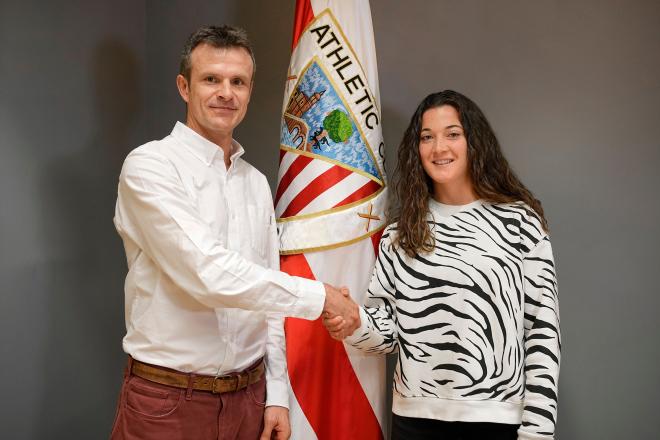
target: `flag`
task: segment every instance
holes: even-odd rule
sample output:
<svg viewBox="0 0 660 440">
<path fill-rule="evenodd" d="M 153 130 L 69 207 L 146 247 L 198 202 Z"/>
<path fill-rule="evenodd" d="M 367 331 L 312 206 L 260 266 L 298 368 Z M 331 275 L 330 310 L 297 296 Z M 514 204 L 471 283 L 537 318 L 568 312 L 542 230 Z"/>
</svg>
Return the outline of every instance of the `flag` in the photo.
<svg viewBox="0 0 660 440">
<path fill-rule="evenodd" d="M 319 280 L 337 286 L 348 286 L 353 297 L 360 305 L 364 302 L 385 220 L 387 196 L 376 59 L 369 0 L 297 0 L 294 24 L 293 49 L 286 82 L 280 134 L 280 162 L 277 188 L 274 201 L 280 236 L 281 269 L 291 274 Z M 330 338 L 319 320 L 312 322 L 288 317 L 285 323 L 287 357 L 292 399 L 290 413 L 294 440 L 384 439 L 385 415 L 385 357 L 378 355 L 367 355 Z"/>
</svg>

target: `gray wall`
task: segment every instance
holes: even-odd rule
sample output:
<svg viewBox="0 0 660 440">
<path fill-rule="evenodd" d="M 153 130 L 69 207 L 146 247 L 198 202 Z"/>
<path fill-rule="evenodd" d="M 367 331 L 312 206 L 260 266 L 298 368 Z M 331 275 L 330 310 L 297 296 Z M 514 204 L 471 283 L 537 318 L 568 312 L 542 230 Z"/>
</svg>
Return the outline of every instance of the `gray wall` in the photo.
<svg viewBox="0 0 660 440">
<path fill-rule="evenodd" d="M 123 361 L 119 342 L 123 333 L 122 278 L 126 270 L 120 242 L 114 235 L 112 220 L 117 172 L 126 153 L 144 138 L 145 5 L 127 0 L 111 2 L 2 2 L 0 9 L 0 190 L 2 205 L 0 212 L 0 323 L 2 390 L 6 393 L 0 404 L 1 436 L 8 439 L 102 439 L 112 420 Z"/>
<path fill-rule="evenodd" d="M 384 127 L 390 173 L 394 167 L 396 145 L 416 104 L 427 93 L 448 87 L 461 91 L 479 103 L 493 124 L 515 170 L 543 202 L 549 218 L 559 273 L 564 351 L 560 390 L 559 439 L 584 439 L 655 438 L 660 425 L 656 412 L 660 404 L 660 354 L 658 313 L 660 291 L 653 277 L 660 266 L 660 208 L 655 194 L 660 187 L 660 122 L 656 108 L 660 100 L 660 3 L 652 0 L 618 1 L 417 1 L 373 0 L 372 9 L 379 62 Z M 124 256 L 111 222 L 118 169 L 126 152 L 145 141 L 164 136 L 184 111 L 174 85 L 180 48 L 186 36 L 201 23 L 232 22 L 246 27 L 254 40 L 258 67 L 257 82 L 249 113 L 236 135 L 248 150 L 246 157 L 275 182 L 279 116 L 290 45 L 293 2 L 220 1 L 0 1 L 0 245 L 0 342 L 4 397 L 0 406 L 3 439 L 105 439 L 112 423 L 122 366 Z"/>
</svg>

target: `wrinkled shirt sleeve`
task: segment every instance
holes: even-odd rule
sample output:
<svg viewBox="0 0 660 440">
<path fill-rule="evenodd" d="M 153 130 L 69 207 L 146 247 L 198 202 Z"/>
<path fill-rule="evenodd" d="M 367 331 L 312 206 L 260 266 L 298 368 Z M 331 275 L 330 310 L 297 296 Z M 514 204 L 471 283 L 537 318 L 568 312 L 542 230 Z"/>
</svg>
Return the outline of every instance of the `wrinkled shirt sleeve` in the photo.
<svg viewBox="0 0 660 440">
<path fill-rule="evenodd" d="M 288 275 L 278 271 L 262 267 L 249 261 L 236 252 L 225 248 L 200 217 L 174 167 L 167 158 L 158 154 L 137 149 L 132 152 L 124 163 L 120 177 L 115 222 L 117 229 L 121 235 L 135 242 L 139 248 L 163 270 L 175 284 L 202 304 L 214 308 L 239 308 L 247 310 L 284 313 L 289 316 L 315 320 L 322 311 L 325 295 L 322 283 Z"/>
<path fill-rule="evenodd" d="M 266 406 L 277 406 L 289 408 L 289 382 L 286 355 L 286 344 L 284 328 L 284 313 L 267 313 L 266 363 L 266 381 L 267 391 Z M 275 216 L 272 212 L 268 235 L 268 267 L 274 270 L 279 270 L 279 240 L 275 224 Z M 268 192 L 268 203 L 272 203 L 272 197 L 267 182 L 263 183 Z"/>
</svg>

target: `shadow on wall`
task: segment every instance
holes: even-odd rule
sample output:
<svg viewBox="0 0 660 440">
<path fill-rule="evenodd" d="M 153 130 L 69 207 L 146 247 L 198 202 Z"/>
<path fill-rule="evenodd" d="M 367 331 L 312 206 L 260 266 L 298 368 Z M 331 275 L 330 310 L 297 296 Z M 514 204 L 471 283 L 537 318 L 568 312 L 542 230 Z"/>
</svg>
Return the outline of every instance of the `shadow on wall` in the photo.
<svg viewBox="0 0 660 440">
<path fill-rule="evenodd" d="M 90 139 L 82 140 L 79 148 L 70 148 L 74 153 L 59 157 L 49 164 L 42 181 L 47 198 L 44 202 L 47 234 L 50 248 L 60 250 L 48 261 L 49 287 L 49 322 L 46 327 L 44 384 L 38 438 L 101 438 L 109 435 L 122 373 L 121 339 L 124 333 L 123 302 L 123 282 L 126 272 L 125 256 L 112 222 L 118 177 L 123 160 L 130 150 L 129 135 L 140 111 L 141 81 L 137 58 L 131 49 L 120 41 L 104 40 L 95 48 L 90 67 L 92 82 L 88 96 L 93 96 L 95 128 Z M 75 120 L 69 128 L 75 133 Z"/>
<path fill-rule="evenodd" d="M 255 14 L 253 2 L 237 2 L 235 21 L 231 24 L 242 27 L 249 33 L 256 59 L 257 69 L 254 87 L 247 115 L 234 134 L 236 138 L 246 149 L 245 159 L 267 176 L 273 194 L 277 183 L 277 172 L 279 161 L 279 140 L 282 104 L 287 73 L 291 50 L 291 36 L 295 2 L 263 2 L 259 6 L 259 13 Z"/>
<path fill-rule="evenodd" d="M 390 211 L 388 214 L 388 222 L 393 222 L 392 217 L 395 213 L 398 206 L 398 201 L 394 189 L 394 175 L 398 160 L 397 157 L 398 147 L 403 137 L 404 132 L 409 122 L 412 112 L 406 115 L 402 109 L 394 108 L 384 103 L 381 99 L 381 114 L 383 135 L 383 139 L 385 143 L 385 167 L 387 175 L 389 188 L 389 200 Z"/>
</svg>

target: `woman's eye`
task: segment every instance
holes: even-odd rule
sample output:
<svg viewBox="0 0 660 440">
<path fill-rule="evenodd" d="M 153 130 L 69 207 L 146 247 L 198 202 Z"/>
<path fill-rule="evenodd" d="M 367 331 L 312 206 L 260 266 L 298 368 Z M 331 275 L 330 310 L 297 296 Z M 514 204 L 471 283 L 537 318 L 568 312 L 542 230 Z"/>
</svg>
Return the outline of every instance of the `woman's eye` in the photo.
<svg viewBox="0 0 660 440">
<path fill-rule="evenodd" d="M 452 139 L 455 139 L 461 136 L 461 134 L 457 132 L 452 132 L 448 134 L 448 137 Z"/>
<path fill-rule="evenodd" d="M 431 137 L 433 136 L 428 135 L 424 135 L 422 136 L 421 136 L 420 140 L 423 142 L 427 141 L 433 138 Z"/>
</svg>

